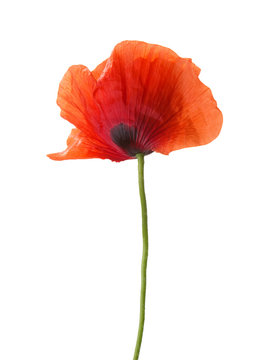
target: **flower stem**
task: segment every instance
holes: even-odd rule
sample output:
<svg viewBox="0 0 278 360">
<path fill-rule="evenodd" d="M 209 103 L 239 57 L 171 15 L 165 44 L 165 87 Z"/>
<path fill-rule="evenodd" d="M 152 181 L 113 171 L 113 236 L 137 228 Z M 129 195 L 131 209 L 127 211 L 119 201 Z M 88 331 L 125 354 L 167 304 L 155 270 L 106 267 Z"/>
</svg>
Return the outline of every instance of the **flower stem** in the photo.
<svg viewBox="0 0 278 360">
<path fill-rule="evenodd" d="M 146 273 L 147 269 L 148 249 L 148 238 L 147 215 L 147 208 L 145 192 L 144 185 L 144 154 L 138 153 L 136 156 L 138 160 L 138 177 L 140 198 L 141 202 L 142 218 L 142 225 L 143 245 L 143 249 L 141 267 L 141 285 L 140 306 L 140 310 L 139 325 L 136 345 L 133 360 L 138 360 L 140 351 L 142 341 L 143 333 L 145 318 L 145 310 L 146 288 Z"/>
</svg>

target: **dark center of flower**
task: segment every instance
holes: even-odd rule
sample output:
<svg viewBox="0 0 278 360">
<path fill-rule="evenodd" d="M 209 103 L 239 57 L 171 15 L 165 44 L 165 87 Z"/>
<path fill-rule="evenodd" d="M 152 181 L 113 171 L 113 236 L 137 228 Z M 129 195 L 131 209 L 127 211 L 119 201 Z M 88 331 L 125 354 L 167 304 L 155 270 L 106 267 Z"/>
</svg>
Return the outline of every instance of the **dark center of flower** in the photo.
<svg viewBox="0 0 278 360">
<path fill-rule="evenodd" d="M 127 125 L 122 123 L 120 123 L 112 128 L 110 132 L 111 137 L 113 142 L 118 146 L 124 150 L 129 156 L 135 157 L 137 153 L 142 153 L 145 155 L 152 153 L 152 150 L 146 148 L 146 147 L 142 142 L 138 142 L 138 132 L 136 127 Z"/>
</svg>

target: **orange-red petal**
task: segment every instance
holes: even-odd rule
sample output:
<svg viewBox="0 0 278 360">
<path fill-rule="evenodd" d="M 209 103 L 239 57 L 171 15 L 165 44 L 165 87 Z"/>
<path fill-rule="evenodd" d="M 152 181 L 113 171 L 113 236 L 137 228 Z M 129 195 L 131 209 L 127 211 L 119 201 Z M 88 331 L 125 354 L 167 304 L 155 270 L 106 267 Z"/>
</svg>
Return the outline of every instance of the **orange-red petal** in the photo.
<svg viewBox="0 0 278 360">
<path fill-rule="evenodd" d="M 71 66 L 60 83 L 57 102 L 61 109 L 61 115 L 77 127 L 81 131 L 74 130 L 69 139 L 68 149 L 63 152 L 51 156 L 57 159 L 100 157 L 118 161 L 129 159 L 139 152 L 147 154 L 155 151 L 167 154 L 172 151 L 186 147 L 202 145 L 210 142 L 219 134 L 222 124 L 222 115 L 209 89 L 198 78 L 200 70 L 190 59 L 182 58 L 170 49 L 160 46 L 137 41 L 124 41 L 115 47 L 110 57 L 99 65 L 92 73 L 83 65 Z"/>
<path fill-rule="evenodd" d="M 92 72 L 92 74 L 96 80 L 99 78 L 103 71 L 106 65 L 107 61 L 107 59 L 105 60 L 95 68 Z"/>
<path fill-rule="evenodd" d="M 105 66 L 105 60 L 93 72 L 89 71 L 87 67 L 80 65 L 71 66 L 64 76 L 59 86 L 57 102 L 61 109 L 61 116 L 77 127 L 73 130 L 68 139 L 68 148 L 62 152 L 50 155 L 51 159 L 60 160 L 82 158 L 107 158 L 116 161 L 124 160 L 128 158 L 126 154 L 108 139 L 108 144 L 105 139 L 100 137 L 97 128 L 95 127 L 96 123 L 95 117 L 99 117 L 99 110 L 98 105 L 95 101 L 93 96 L 97 78 L 102 72 Z"/>
<path fill-rule="evenodd" d="M 70 122 L 79 129 L 90 136 L 97 135 L 92 126 L 92 116 L 98 112 L 94 101 L 93 94 L 96 84 L 96 79 L 88 68 L 82 65 L 74 65 L 76 66 L 71 66 L 65 74 L 59 86 L 57 102 L 61 109 L 61 116 Z"/>
<path fill-rule="evenodd" d="M 98 158 L 105 159 L 109 159 L 113 161 L 119 161 L 126 160 L 128 157 L 121 153 L 118 153 L 89 137 L 80 130 L 75 128 L 71 132 L 67 140 L 67 149 L 61 152 L 50 154 L 48 156 L 50 159 L 55 160 L 83 159 Z"/>
<path fill-rule="evenodd" d="M 98 79 L 94 93 L 94 97 L 101 109 L 101 113 L 97 121 L 101 128 L 103 138 L 107 135 L 112 128 L 120 124 L 124 124 L 137 129 L 137 142 L 142 144 L 145 149 L 161 152 L 167 154 L 171 151 L 186 147 L 202 145 L 211 141 L 219 134 L 222 124 L 222 114 L 218 108 L 209 88 L 202 84 L 198 78 L 200 70 L 190 59 L 181 58 L 171 50 L 161 46 L 148 44 L 136 41 L 125 41 L 116 46 L 107 62 L 103 72 Z"/>
</svg>

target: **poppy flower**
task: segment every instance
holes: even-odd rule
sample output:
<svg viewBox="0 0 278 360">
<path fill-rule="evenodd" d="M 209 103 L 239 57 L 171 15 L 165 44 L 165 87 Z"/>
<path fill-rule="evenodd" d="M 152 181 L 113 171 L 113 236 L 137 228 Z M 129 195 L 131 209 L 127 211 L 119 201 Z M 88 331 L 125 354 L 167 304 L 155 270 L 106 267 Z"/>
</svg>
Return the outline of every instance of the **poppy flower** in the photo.
<svg viewBox="0 0 278 360">
<path fill-rule="evenodd" d="M 57 102 L 61 109 L 61 116 L 70 122 L 75 126 L 68 138 L 67 147 L 63 152 L 47 155 L 54 160 L 101 158 L 119 162 L 124 160 L 138 158 L 138 175 L 142 214 L 143 252 L 142 256 L 141 279 L 140 312 L 138 333 L 133 360 L 138 360 L 142 341 L 145 316 L 146 277 L 148 250 L 147 207 L 144 186 L 144 156 L 155 151 L 164 154 L 168 154 L 172 151 L 188 147 L 203 145 L 209 143 L 217 137 L 221 129 L 222 123 L 222 115 L 215 101 L 209 88 L 202 83 L 198 77 L 201 70 L 189 59 L 180 57 L 170 49 L 160 46 L 137 41 L 124 41 L 115 47 L 110 57 L 102 63 L 93 71 L 82 65 L 71 66 L 63 77 L 59 87 Z"/>
<path fill-rule="evenodd" d="M 202 83 L 198 77 L 200 70 L 190 59 L 180 57 L 170 49 L 160 46 L 138 41 L 124 41 L 115 46 L 110 57 L 99 65 L 92 71 L 82 65 L 75 65 L 70 67 L 64 76 L 59 87 L 57 103 L 61 109 L 61 116 L 75 126 L 67 140 L 67 149 L 61 152 L 48 155 L 53 160 L 79 159 L 98 158 L 119 161 L 135 158 L 137 153 L 149 154 L 153 151 L 164 154 L 168 154 L 172 151 L 188 147 L 203 145 L 209 143 L 217 137 L 221 129 L 222 123 L 222 115 L 215 101 L 209 88 Z"/>
</svg>

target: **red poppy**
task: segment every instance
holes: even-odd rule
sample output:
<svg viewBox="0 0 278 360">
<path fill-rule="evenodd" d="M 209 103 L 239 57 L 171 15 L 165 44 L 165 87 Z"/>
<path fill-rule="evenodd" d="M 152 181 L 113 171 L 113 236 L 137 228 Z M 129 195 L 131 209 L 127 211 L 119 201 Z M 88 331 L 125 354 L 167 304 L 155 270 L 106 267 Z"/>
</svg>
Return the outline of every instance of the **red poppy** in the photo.
<svg viewBox="0 0 278 360">
<path fill-rule="evenodd" d="M 59 87 L 57 102 L 61 109 L 61 116 L 75 126 L 70 135 L 67 142 L 68 147 L 65 151 L 48 155 L 51 159 L 56 160 L 98 158 L 121 161 L 133 158 L 139 153 L 148 154 L 154 151 L 164 154 L 183 148 L 207 144 L 216 138 L 221 130 L 222 122 L 222 115 L 215 101 L 209 88 L 202 83 L 198 77 L 200 70 L 190 59 L 180 57 L 170 49 L 160 46 L 137 41 L 124 41 L 115 47 L 110 57 L 102 63 L 92 72 L 86 67 L 82 65 L 71 66 L 63 77 Z"/>
</svg>

